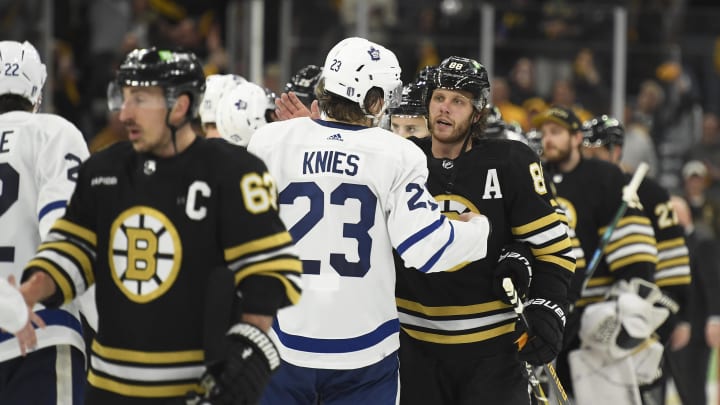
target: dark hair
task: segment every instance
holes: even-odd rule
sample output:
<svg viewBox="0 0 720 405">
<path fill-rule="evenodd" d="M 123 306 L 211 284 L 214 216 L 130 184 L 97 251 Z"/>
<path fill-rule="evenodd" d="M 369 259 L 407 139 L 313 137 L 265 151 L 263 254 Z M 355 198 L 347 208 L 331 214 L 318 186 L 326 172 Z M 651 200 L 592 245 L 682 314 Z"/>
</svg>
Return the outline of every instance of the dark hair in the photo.
<svg viewBox="0 0 720 405">
<path fill-rule="evenodd" d="M 326 113 L 328 117 L 340 121 L 349 123 L 360 122 L 368 118 L 367 116 L 356 102 L 334 94 L 325 90 L 324 81 L 324 77 L 317 85 L 315 92 L 321 110 Z M 379 101 L 383 101 L 384 95 L 382 89 L 375 87 L 367 92 L 364 102 L 365 111 L 369 111 L 371 106 Z"/>
<path fill-rule="evenodd" d="M 26 111 L 31 112 L 34 108 L 32 104 L 29 100 L 22 96 L 14 94 L 4 94 L 0 96 L 0 114 L 13 111 Z"/>
</svg>

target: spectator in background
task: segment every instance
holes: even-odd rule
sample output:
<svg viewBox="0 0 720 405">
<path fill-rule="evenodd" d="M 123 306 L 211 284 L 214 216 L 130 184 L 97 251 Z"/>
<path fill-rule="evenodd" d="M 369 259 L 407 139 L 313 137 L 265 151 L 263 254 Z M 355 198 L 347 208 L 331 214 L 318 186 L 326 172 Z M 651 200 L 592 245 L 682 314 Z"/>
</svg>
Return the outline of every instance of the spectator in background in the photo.
<svg viewBox="0 0 720 405">
<path fill-rule="evenodd" d="M 676 329 L 671 338 L 670 349 L 667 356 L 677 390 L 684 404 L 707 404 L 706 391 L 706 383 L 711 349 L 720 347 L 720 297 L 717 293 L 720 288 L 720 244 L 709 234 L 694 226 L 693 216 L 687 202 L 680 197 L 672 196 L 671 202 L 681 225 L 685 228 L 686 238 L 690 253 L 692 278 L 690 300 L 687 311 L 689 323 Z"/>
<path fill-rule="evenodd" d="M 529 123 L 526 110 L 510 101 L 510 88 L 507 81 L 504 77 L 494 77 L 492 84 L 492 89 L 491 93 L 492 99 L 492 104 L 499 109 L 504 121 L 510 123 L 516 123 L 522 127 L 523 131 L 529 130 Z"/>
<path fill-rule="evenodd" d="M 553 84 L 550 104 L 553 105 L 560 106 L 572 109 L 579 119 L 584 122 L 592 118 L 593 114 L 577 103 L 575 89 L 571 81 L 563 79 L 558 79 Z"/>
<path fill-rule="evenodd" d="M 533 62 L 528 58 L 523 57 L 517 60 L 509 75 L 508 82 L 510 90 L 510 101 L 515 104 L 521 105 L 530 99 L 537 98 L 538 94 L 535 87 L 535 74 Z"/>
<path fill-rule="evenodd" d="M 594 55 L 591 49 L 587 48 L 583 48 L 578 53 L 575 58 L 573 65 L 572 78 L 572 84 L 575 89 L 578 103 L 584 106 L 596 115 L 608 110 L 609 104 L 608 86 L 603 81 L 594 60 Z"/>
<path fill-rule="evenodd" d="M 698 144 L 692 147 L 686 160 L 697 160 L 703 162 L 708 170 L 710 184 L 708 191 L 708 196 L 712 198 L 720 200 L 720 122 L 717 115 L 711 112 L 705 112 L 703 119 L 703 129 L 701 138 Z"/>
<path fill-rule="evenodd" d="M 708 172 L 706 167 L 703 162 L 697 161 L 689 161 L 682 167 L 682 174 L 684 181 L 685 198 L 690 206 L 691 213 L 694 219 L 696 227 L 709 227 L 712 233 L 715 238 L 720 238 L 720 203 L 707 197 L 708 177 Z"/>
</svg>

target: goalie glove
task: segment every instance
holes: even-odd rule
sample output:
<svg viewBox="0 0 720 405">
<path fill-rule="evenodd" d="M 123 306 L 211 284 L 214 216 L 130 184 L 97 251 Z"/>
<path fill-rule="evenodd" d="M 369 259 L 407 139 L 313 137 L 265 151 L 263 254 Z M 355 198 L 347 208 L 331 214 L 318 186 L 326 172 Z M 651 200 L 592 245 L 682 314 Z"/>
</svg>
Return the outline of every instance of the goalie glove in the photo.
<svg viewBox="0 0 720 405">
<path fill-rule="evenodd" d="M 516 242 L 504 247 L 501 252 L 497 265 L 493 271 L 493 293 L 503 301 L 509 305 L 513 305 L 507 295 L 503 286 L 503 280 L 510 277 L 520 299 L 524 300 L 528 293 L 530 284 L 532 280 L 532 264 L 534 257 L 529 247 L 523 243 Z"/>
<path fill-rule="evenodd" d="M 244 323 L 238 323 L 229 330 L 226 336 L 228 343 L 228 353 L 227 358 L 224 362 L 209 366 L 200 383 L 205 389 L 205 398 L 198 403 L 202 404 L 223 405 L 254 405 L 258 402 L 271 375 L 280 366 L 280 357 L 276 348 L 268 336 L 263 331 L 252 325 Z"/>
<path fill-rule="evenodd" d="M 562 306 L 549 300 L 540 298 L 534 298 L 525 304 L 524 312 L 528 323 L 529 329 L 524 339 L 522 335 L 518 340 L 520 349 L 519 354 L 519 359 L 535 366 L 539 366 L 549 363 L 554 360 L 562 349 L 563 337 L 563 333 L 566 321 L 565 311 Z"/>
</svg>

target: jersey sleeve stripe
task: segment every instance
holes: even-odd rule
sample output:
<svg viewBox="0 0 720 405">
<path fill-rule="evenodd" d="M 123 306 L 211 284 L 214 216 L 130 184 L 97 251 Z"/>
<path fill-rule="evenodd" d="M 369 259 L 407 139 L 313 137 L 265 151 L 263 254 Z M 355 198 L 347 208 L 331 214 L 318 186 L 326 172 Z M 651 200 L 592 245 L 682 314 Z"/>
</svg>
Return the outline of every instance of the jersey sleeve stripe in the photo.
<svg viewBox="0 0 720 405">
<path fill-rule="evenodd" d="M 145 386 L 123 383 L 99 376 L 90 371 L 88 375 L 88 382 L 93 386 L 112 392 L 130 397 L 143 397 L 147 398 L 168 397 L 176 397 L 185 396 L 189 391 L 202 392 L 199 384 L 193 383 L 169 385 Z"/>
<path fill-rule="evenodd" d="M 554 212 L 543 217 L 537 219 L 527 224 L 511 228 L 512 233 L 515 235 L 521 235 L 533 232 L 539 229 L 547 226 L 556 222 L 561 222 L 560 218 L 557 213 Z"/>
<path fill-rule="evenodd" d="M 658 250 L 664 250 L 677 247 L 685 247 L 685 242 L 684 238 L 680 237 L 676 238 L 675 238 L 663 241 L 657 243 L 657 246 Z"/>
<path fill-rule="evenodd" d="M 610 263 L 609 266 L 610 271 L 614 271 L 625 266 L 636 263 L 648 262 L 652 263 L 656 263 L 656 255 L 644 253 L 641 253 L 628 256 Z"/>
<path fill-rule="evenodd" d="M 68 241 L 60 241 L 58 242 L 48 242 L 42 243 L 38 249 L 40 251 L 51 249 L 61 254 L 65 254 L 78 264 L 82 271 L 86 286 L 88 286 L 94 283 L 94 275 L 92 269 L 92 263 L 91 259 L 86 252 Z"/>
<path fill-rule="evenodd" d="M 633 235 L 624 237 L 608 244 L 604 250 L 607 255 L 625 246 L 636 244 L 645 244 L 655 246 L 655 240 L 652 236 L 638 235 Z"/>
<path fill-rule="evenodd" d="M 73 223 L 64 219 L 58 219 L 54 224 L 51 229 L 51 231 L 56 230 L 63 233 L 69 234 L 73 236 L 77 237 L 91 245 L 93 249 L 96 248 L 97 242 L 97 238 L 95 233 L 90 230 L 79 225 Z"/>
<path fill-rule="evenodd" d="M 450 244 L 454 241 L 455 234 L 454 227 L 450 221 L 450 235 L 447 242 L 422 266 L 417 269 L 421 272 L 426 273 L 430 271 L 439 260 L 442 255 Z"/>
<path fill-rule="evenodd" d="M 690 284 L 692 280 L 690 275 L 684 275 L 686 276 L 671 277 L 667 278 L 657 279 L 655 283 L 660 287 L 664 287 L 680 285 L 686 285 Z"/>
<path fill-rule="evenodd" d="M 683 265 L 688 266 L 690 262 L 689 257 L 681 257 L 673 259 L 660 261 L 656 267 L 657 270 L 661 270 L 669 268 Z"/>
<path fill-rule="evenodd" d="M 511 333 L 515 330 L 515 322 L 511 323 L 494 328 L 474 333 L 455 336 L 417 331 L 404 327 L 403 330 L 409 335 L 418 340 L 434 343 L 445 344 L 459 344 L 472 343 L 486 340 L 506 334 Z"/>
<path fill-rule="evenodd" d="M 448 316 L 471 315 L 476 315 L 479 313 L 502 310 L 510 308 L 510 306 L 499 300 L 478 304 L 462 306 L 446 306 L 428 307 L 416 302 L 400 298 L 396 298 L 396 303 L 399 308 L 429 316 Z"/>
<path fill-rule="evenodd" d="M 440 228 L 447 219 L 443 214 L 437 220 L 414 234 L 398 245 L 397 252 L 401 255 L 411 247 L 436 230 Z"/>
<path fill-rule="evenodd" d="M 279 233 L 258 239 L 236 246 L 225 249 L 224 253 L 225 261 L 230 262 L 241 258 L 248 255 L 284 246 L 292 243 L 292 238 L 288 231 L 284 231 Z"/>
<path fill-rule="evenodd" d="M 651 222 L 650 222 L 649 218 L 642 216 L 632 215 L 621 218 L 616 226 L 616 229 L 629 225 L 634 224 L 644 225 L 651 226 Z M 607 225 L 599 229 L 598 233 L 601 235 L 606 231 Z"/>
<path fill-rule="evenodd" d="M 545 245 L 550 241 L 562 238 L 564 240 L 567 236 L 567 229 L 564 225 L 557 223 L 556 225 L 546 230 L 541 232 L 537 232 L 528 236 L 528 234 L 513 234 L 515 238 L 521 241 L 526 242 L 532 245 L 537 246 Z"/>
<path fill-rule="evenodd" d="M 569 238 L 565 238 L 548 246 L 541 248 L 530 248 L 534 256 L 539 256 L 558 253 L 572 248 L 572 246 Z"/>
<path fill-rule="evenodd" d="M 156 365 L 200 362 L 204 361 L 204 352 L 200 350 L 172 351 L 162 352 L 152 352 L 140 351 L 103 346 L 95 340 L 92 341 L 92 352 L 103 358 L 123 362 L 131 362 L 145 364 L 152 364 Z"/>
<path fill-rule="evenodd" d="M 52 211 L 58 209 L 62 209 L 66 208 L 67 204 L 67 200 L 57 200 L 59 201 L 54 201 L 49 203 L 42 207 L 40 211 L 39 210 L 38 219 L 41 220 L 46 215 Z"/>
<path fill-rule="evenodd" d="M 36 258 L 27 263 L 26 269 L 36 267 L 46 271 L 55 282 L 63 296 L 63 302 L 66 303 L 72 300 L 75 296 L 75 290 L 70 277 L 64 272 L 58 268 L 53 263 L 41 258 Z"/>
<path fill-rule="evenodd" d="M 251 275 L 267 275 L 278 272 L 285 271 L 293 272 L 298 274 L 302 273 L 302 264 L 300 260 L 296 258 L 279 258 L 252 264 L 241 268 L 236 271 L 234 276 L 236 285 L 240 284 L 242 280 Z"/>
</svg>

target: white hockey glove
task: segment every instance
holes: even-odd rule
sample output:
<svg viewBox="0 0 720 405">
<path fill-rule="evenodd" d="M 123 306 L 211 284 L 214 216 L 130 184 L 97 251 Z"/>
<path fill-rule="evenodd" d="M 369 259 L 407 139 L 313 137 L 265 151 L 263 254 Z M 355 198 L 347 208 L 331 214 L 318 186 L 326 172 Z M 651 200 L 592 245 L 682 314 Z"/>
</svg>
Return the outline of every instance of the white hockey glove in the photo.
<svg viewBox="0 0 720 405">
<path fill-rule="evenodd" d="M 258 328 L 246 323 L 238 323 L 229 330 L 226 336 L 228 340 L 228 357 L 226 361 L 209 367 L 200 381 L 206 391 L 204 398 L 200 400 L 197 404 L 228 405 L 253 405 L 258 402 L 271 375 L 280 366 L 280 357 L 276 348 L 268 336 Z"/>
<path fill-rule="evenodd" d="M 12 285 L 4 278 L 0 278 L 0 328 L 10 333 L 14 334 L 21 330 L 28 322 L 29 318 L 29 310 L 22 295 L 18 289 Z"/>
</svg>

